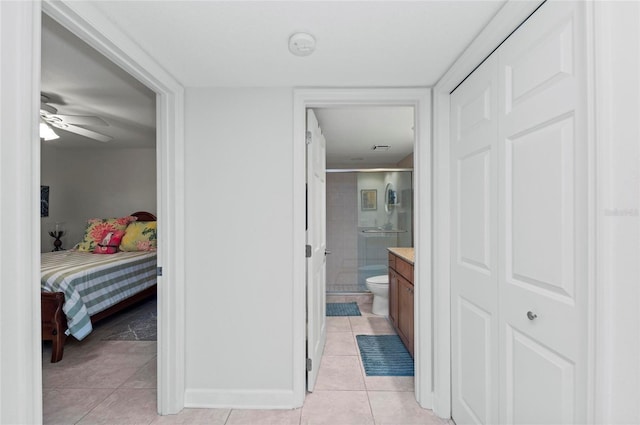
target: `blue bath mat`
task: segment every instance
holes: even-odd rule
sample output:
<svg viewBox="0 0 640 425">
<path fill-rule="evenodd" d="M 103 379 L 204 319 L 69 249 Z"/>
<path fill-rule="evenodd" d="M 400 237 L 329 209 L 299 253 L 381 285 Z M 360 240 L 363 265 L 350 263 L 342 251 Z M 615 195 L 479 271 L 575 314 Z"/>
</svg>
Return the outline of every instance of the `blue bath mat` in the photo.
<svg viewBox="0 0 640 425">
<path fill-rule="evenodd" d="M 400 339 L 398 335 L 356 335 L 357 341 L 361 355 L 365 370 L 367 376 L 414 376 L 414 361 Z"/>
<path fill-rule="evenodd" d="M 347 303 L 326 303 L 326 316 L 361 316 L 361 313 L 356 302 L 351 302 Z"/>
</svg>

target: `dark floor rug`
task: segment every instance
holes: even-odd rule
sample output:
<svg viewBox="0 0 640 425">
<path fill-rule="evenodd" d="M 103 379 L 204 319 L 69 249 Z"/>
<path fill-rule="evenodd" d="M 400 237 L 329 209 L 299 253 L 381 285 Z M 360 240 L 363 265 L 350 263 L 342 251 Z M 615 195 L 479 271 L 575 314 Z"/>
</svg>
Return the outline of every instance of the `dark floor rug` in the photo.
<svg viewBox="0 0 640 425">
<path fill-rule="evenodd" d="M 123 314 L 123 318 L 110 326 L 106 336 L 101 339 L 103 340 L 145 341 L 157 341 L 157 302 L 153 300 L 146 302 L 131 310 Z"/>
<path fill-rule="evenodd" d="M 356 337 L 365 370 L 367 376 L 414 376 L 414 361 L 400 339 L 398 335 L 357 335 Z"/>
<path fill-rule="evenodd" d="M 356 302 L 351 302 L 347 303 L 326 303 L 326 316 L 362 316 L 358 306 Z"/>
</svg>

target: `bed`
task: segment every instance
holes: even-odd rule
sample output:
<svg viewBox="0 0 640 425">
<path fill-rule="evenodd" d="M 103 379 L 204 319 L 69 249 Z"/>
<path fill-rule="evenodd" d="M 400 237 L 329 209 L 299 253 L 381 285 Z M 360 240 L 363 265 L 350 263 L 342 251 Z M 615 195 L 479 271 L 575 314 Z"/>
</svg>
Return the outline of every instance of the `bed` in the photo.
<svg viewBox="0 0 640 425">
<path fill-rule="evenodd" d="M 91 332 L 95 323 L 156 294 L 157 290 L 157 263 L 155 251 L 122 252 L 106 255 L 98 255 L 91 252 L 59 251 L 42 254 L 41 273 L 42 341 L 52 341 L 51 363 L 62 360 L 65 340 L 70 335 L 81 341 Z M 147 222 L 157 220 L 153 214 L 145 212 L 137 212 L 131 215 L 137 217 L 137 222 Z"/>
</svg>

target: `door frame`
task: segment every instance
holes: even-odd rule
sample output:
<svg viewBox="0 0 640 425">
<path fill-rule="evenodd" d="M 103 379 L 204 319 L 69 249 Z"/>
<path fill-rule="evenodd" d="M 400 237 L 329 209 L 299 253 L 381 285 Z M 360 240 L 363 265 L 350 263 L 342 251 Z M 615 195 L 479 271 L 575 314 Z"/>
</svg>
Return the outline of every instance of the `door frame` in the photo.
<svg viewBox="0 0 640 425">
<path fill-rule="evenodd" d="M 441 417 L 451 417 L 451 314 L 450 271 L 451 261 L 450 248 L 451 226 L 450 153 L 449 149 L 450 133 L 450 93 L 472 72 L 523 22 L 545 1 L 507 2 L 499 12 L 438 82 L 434 88 L 434 113 L 433 117 L 434 139 L 433 151 L 434 163 L 434 236 L 434 261 L 433 265 L 434 287 L 434 412 Z M 588 423 L 593 423 L 596 406 L 594 402 L 595 388 L 594 381 L 595 373 L 595 271 L 592 265 L 589 270 L 587 283 L 589 297 L 587 310 L 588 322 L 588 362 L 587 379 L 589 383 L 587 405 L 591 406 L 587 413 Z M 590 149 L 588 169 L 589 205 L 589 222 L 594 223 L 597 210 L 594 196 L 595 192 L 595 161 L 593 157 L 594 133 L 593 126 L 588 129 Z M 587 95 L 591 104 L 593 97 L 593 55 L 589 52 L 587 60 L 589 65 Z M 596 231 L 595 226 L 591 226 L 589 237 L 589 264 L 595 264 Z M 587 39 L 591 44 L 593 34 L 592 7 L 587 5 Z M 593 117 L 592 107 L 588 113 Z"/>
<path fill-rule="evenodd" d="M 41 22 L 40 7 L 36 2 L 0 2 L 0 107 L 3 111 L 0 115 L 0 227 L 5 244 L 0 249 L 0 287 L 3 296 L 0 300 L 0 355 L 0 423 L 40 423 L 42 419 L 42 353 L 40 319 L 40 289 L 35 285 L 40 279 L 40 216 L 37 212 L 37 193 L 40 182 L 40 144 L 37 113 L 39 107 Z"/>
<path fill-rule="evenodd" d="M 158 413 L 164 415 L 177 413 L 184 407 L 185 373 L 184 333 L 185 325 L 184 290 L 184 131 L 184 88 L 146 53 L 116 27 L 90 2 L 62 2 L 46 0 L 42 4 L 42 11 L 51 17 L 141 82 L 156 93 L 156 148 L 157 214 L 160 231 L 158 235 L 158 265 L 163 267 L 163 275 L 158 277 L 158 384 L 157 403 Z M 38 323 L 33 332 L 39 335 L 40 327 Z"/>
<path fill-rule="evenodd" d="M 432 315 L 431 212 L 432 208 L 431 193 L 431 88 L 381 88 L 321 89 L 295 89 L 293 95 L 293 240 L 294 251 L 293 281 L 298 283 L 293 287 L 293 358 L 292 367 L 295 406 L 302 406 L 305 396 L 306 292 L 306 259 L 304 253 L 305 235 L 306 127 L 306 109 L 316 107 L 363 106 L 414 106 L 415 126 L 414 159 L 414 217 L 420 218 L 415 221 L 415 243 L 416 255 L 415 278 L 417 284 L 415 290 L 415 392 L 418 403 L 425 408 L 432 408 L 433 403 L 432 336 Z"/>
</svg>

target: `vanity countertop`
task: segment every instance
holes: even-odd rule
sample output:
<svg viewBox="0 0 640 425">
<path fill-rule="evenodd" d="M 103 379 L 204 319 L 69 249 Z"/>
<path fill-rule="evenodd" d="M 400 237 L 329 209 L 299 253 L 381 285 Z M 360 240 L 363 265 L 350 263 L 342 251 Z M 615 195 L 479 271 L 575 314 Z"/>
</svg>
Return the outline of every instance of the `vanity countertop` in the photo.
<svg viewBox="0 0 640 425">
<path fill-rule="evenodd" d="M 415 257 L 414 248 L 412 247 L 391 247 L 387 249 L 392 253 L 412 264 L 414 264 Z"/>
</svg>

